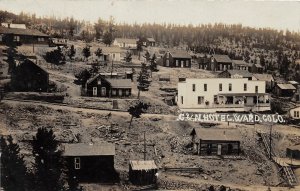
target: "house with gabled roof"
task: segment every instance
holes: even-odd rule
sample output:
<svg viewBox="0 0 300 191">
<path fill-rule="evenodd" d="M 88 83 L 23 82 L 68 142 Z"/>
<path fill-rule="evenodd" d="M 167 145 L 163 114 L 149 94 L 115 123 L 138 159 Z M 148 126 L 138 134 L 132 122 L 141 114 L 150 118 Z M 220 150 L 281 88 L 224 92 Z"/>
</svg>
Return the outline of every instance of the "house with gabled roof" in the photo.
<svg viewBox="0 0 300 191">
<path fill-rule="evenodd" d="M 100 97 L 127 97 L 131 96 L 132 87 L 130 79 L 122 79 L 104 78 L 104 76 L 100 74 L 98 74 L 86 81 L 85 90 L 85 95 L 87 96 Z"/>
<path fill-rule="evenodd" d="M 218 74 L 218 77 L 221 78 L 246 78 L 250 80 L 252 80 L 252 74 L 247 70 L 228 70 L 224 71 Z"/>
<path fill-rule="evenodd" d="M 212 55 L 210 59 L 210 63 L 208 69 L 208 70 L 217 71 L 223 71 L 233 69 L 233 66 L 232 61 L 229 57 L 228 55 L 223 55 L 216 54 Z"/>
<path fill-rule="evenodd" d="M 68 169 L 69 177 L 75 178 L 79 182 L 99 182 L 110 183 L 117 182 L 119 178 L 118 174 L 115 170 L 114 165 L 115 149 L 115 145 L 111 143 L 102 143 L 82 143 L 62 144 L 61 149 L 62 147 L 62 156 L 66 162 L 66 165 Z"/>
<path fill-rule="evenodd" d="M 244 70 L 251 71 L 252 66 L 251 64 L 246 62 L 243 60 L 232 60 L 233 65 L 233 69 L 238 70 Z"/>
<path fill-rule="evenodd" d="M 254 74 L 253 75 L 252 80 L 253 80 L 265 81 L 266 83 L 266 92 L 271 92 L 273 89 L 275 85 L 275 80 L 272 74 L 260 74 L 256 73 Z"/>
<path fill-rule="evenodd" d="M 264 69 L 264 67 L 259 64 L 253 64 L 251 70 L 252 73 L 263 73 Z"/>
<path fill-rule="evenodd" d="M 292 84 L 286 83 L 279 83 L 275 85 L 274 92 L 277 96 L 282 97 L 292 97 L 296 91 L 296 89 Z"/>
<path fill-rule="evenodd" d="M 114 43 L 113 41 L 113 45 L 118 46 L 122 48 L 137 48 L 137 43 L 138 39 L 132 38 L 134 39 L 130 38 L 115 38 Z"/>
<path fill-rule="evenodd" d="M 49 44 L 49 36 L 37 30 L 33 29 L 13 28 L 8 27 L 4 27 L 0 26 L 0 44 L 7 44 L 16 43 L 17 45 L 26 44 Z"/>
<path fill-rule="evenodd" d="M 162 66 L 167 67 L 188 68 L 191 68 L 191 57 L 187 51 L 181 50 L 169 50 L 163 55 L 162 60 Z"/>
</svg>

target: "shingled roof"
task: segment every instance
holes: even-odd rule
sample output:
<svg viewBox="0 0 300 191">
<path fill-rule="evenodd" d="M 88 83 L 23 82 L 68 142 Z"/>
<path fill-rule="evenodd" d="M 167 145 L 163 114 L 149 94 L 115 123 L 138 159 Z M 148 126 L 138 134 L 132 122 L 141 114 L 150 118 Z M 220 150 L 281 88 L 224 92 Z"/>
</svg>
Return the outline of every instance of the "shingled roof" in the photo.
<svg viewBox="0 0 300 191">
<path fill-rule="evenodd" d="M 227 70 L 231 76 L 238 75 L 239 75 L 245 78 L 249 78 L 253 76 L 252 75 L 248 70 Z"/>
<path fill-rule="evenodd" d="M 110 156 L 115 155 L 115 145 L 111 143 L 100 143 L 94 144 L 80 143 L 77 143 L 73 144 L 64 144 L 62 145 L 63 149 L 63 151 L 62 155 L 65 156 Z"/>
<path fill-rule="evenodd" d="M 48 35 L 41 32 L 37 30 L 31 29 L 12 28 L 8 28 L 0 26 L 0 34 L 13 34 L 18 35 L 31 36 L 48 37 Z"/>
<path fill-rule="evenodd" d="M 190 59 L 191 58 L 191 54 L 190 56 L 187 51 L 181 50 L 172 50 L 168 52 L 172 53 L 171 54 L 173 58 L 186 58 Z"/>
<path fill-rule="evenodd" d="M 245 66 L 251 67 L 253 65 L 249 63 L 248 63 L 243 60 L 232 60 L 232 62 L 234 65 Z"/>
<path fill-rule="evenodd" d="M 130 165 L 133 171 L 134 170 L 148 170 L 157 169 L 157 167 L 154 161 L 155 160 L 142 161 L 142 160 L 140 161 L 132 160 L 130 161 Z"/>
<path fill-rule="evenodd" d="M 228 63 L 232 63 L 232 60 L 227 56 L 229 55 L 222 55 L 216 54 L 212 56 L 215 58 L 216 62 Z"/>
<path fill-rule="evenodd" d="M 295 90 L 296 88 L 291 84 L 285 83 L 287 84 L 277 84 L 277 85 L 280 89 L 287 90 Z"/>
<path fill-rule="evenodd" d="M 194 128 L 191 134 L 195 134 L 200 140 L 206 140 L 223 141 L 239 141 L 241 140 L 241 136 L 238 129 L 230 128 Z"/>
<path fill-rule="evenodd" d="M 104 79 L 106 80 L 110 83 L 112 88 L 131 88 L 131 80 L 129 79 Z"/>
</svg>

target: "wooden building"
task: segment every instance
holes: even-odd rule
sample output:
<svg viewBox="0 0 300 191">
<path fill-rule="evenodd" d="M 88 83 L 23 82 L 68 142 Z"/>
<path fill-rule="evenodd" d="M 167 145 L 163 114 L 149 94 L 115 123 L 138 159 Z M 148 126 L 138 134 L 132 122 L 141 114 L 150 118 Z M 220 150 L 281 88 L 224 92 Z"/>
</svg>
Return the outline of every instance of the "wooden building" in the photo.
<svg viewBox="0 0 300 191">
<path fill-rule="evenodd" d="M 103 97 L 127 97 L 131 96 L 131 88 L 132 90 L 131 83 L 131 79 L 111 79 L 105 78 L 99 74 L 98 74 L 87 81 L 85 88 L 85 90 L 86 96 Z"/>
<path fill-rule="evenodd" d="M 239 155 L 240 151 L 240 144 L 241 138 L 238 129 L 215 128 L 214 128 L 194 128 L 191 133 L 193 146 L 195 152 L 199 155 Z"/>
<path fill-rule="evenodd" d="M 264 71 L 263 65 L 262 67 L 260 64 L 253 64 L 251 70 L 252 73 L 263 73 Z"/>
<path fill-rule="evenodd" d="M 212 55 L 210 60 L 210 64 L 209 65 L 208 70 L 217 71 L 223 71 L 233 69 L 233 67 L 232 60 L 226 55 L 222 55 L 214 54 L 216 55 Z"/>
<path fill-rule="evenodd" d="M 233 65 L 233 69 L 238 70 L 244 70 L 251 71 L 252 66 L 251 64 L 246 62 L 243 60 L 232 60 Z"/>
<path fill-rule="evenodd" d="M 47 71 L 30 60 L 28 59 L 27 59 L 17 64 L 15 69 L 14 70 L 11 75 L 11 82 L 12 90 L 15 91 L 46 92 L 48 91 L 49 77 L 49 75 Z"/>
<path fill-rule="evenodd" d="M 162 66 L 167 67 L 188 68 L 191 68 L 191 57 L 188 53 L 187 51 L 179 50 L 170 50 L 172 51 L 167 51 L 162 58 Z"/>
<path fill-rule="evenodd" d="M 276 84 L 274 90 L 274 92 L 277 96 L 282 97 L 292 97 L 296 91 L 296 89 L 292 84 L 286 83 L 282 83 L 284 84 Z"/>
<path fill-rule="evenodd" d="M 62 155 L 66 162 L 69 172 L 69 176 L 76 179 L 80 182 L 85 182 L 89 183 L 98 182 L 117 182 L 119 179 L 118 174 L 115 170 L 114 167 L 115 145 L 110 143 L 100 143 L 94 144 L 78 143 L 73 144 L 62 144 Z"/>
<path fill-rule="evenodd" d="M 293 146 L 287 147 L 286 152 L 286 157 L 289 158 L 300 160 L 300 145 L 295 145 Z"/>
<path fill-rule="evenodd" d="M 147 48 L 148 46 L 153 47 L 156 45 L 156 42 L 154 38 L 147 38 L 146 40 L 146 44 Z"/>
<path fill-rule="evenodd" d="M 27 44 L 40 44 L 49 45 L 49 36 L 37 30 L 31 29 L 14 28 L 6 27 L 1 27 L 0 25 L 0 44 L 3 44 L 8 45 L 14 43 L 18 45 Z"/>
<path fill-rule="evenodd" d="M 157 180 L 157 173 L 158 169 L 154 161 L 152 160 L 142 161 L 130 160 L 129 167 L 129 181 L 136 185 L 147 185 L 156 184 Z"/>
<path fill-rule="evenodd" d="M 218 74 L 218 78 L 246 78 L 250 80 L 252 80 L 252 74 L 247 70 L 227 70 L 225 71 L 224 71 Z"/>
<path fill-rule="evenodd" d="M 275 80 L 273 76 L 271 75 L 273 74 L 259 74 L 255 73 L 257 74 L 253 74 L 252 80 L 254 80 L 265 81 L 266 83 L 266 92 L 271 92 L 273 89 L 275 85 Z"/>
</svg>

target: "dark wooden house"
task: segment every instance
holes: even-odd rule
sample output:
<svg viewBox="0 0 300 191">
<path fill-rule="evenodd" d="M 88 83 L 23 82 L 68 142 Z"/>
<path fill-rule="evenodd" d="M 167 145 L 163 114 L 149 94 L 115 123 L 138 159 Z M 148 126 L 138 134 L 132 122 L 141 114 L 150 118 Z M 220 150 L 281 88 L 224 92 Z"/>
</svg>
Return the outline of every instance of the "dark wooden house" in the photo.
<svg viewBox="0 0 300 191">
<path fill-rule="evenodd" d="M 162 58 L 162 66 L 167 67 L 188 68 L 191 68 L 191 57 L 188 53 L 187 51 L 179 50 L 173 50 L 171 51 L 167 51 Z"/>
<path fill-rule="evenodd" d="M 227 70 L 225 71 L 224 71 L 218 74 L 218 77 L 221 78 L 246 78 L 250 80 L 252 80 L 252 75 L 249 71 L 245 70 Z"/>
<path fill-rule="evenodd" d="M 133 184 L 138 185 L 147 185 L 156 184 L 157 180 L 157 173 L 158 169 L 154 161 L 152 160 L 145 161 L 141 161 L 131 160 L 129 164 L 129 179 Z"/>
<path fill-rule="evenodd" d="M 85 88 L 85 90 L 86 96 L 103 97 L 127 97 L 131 96 L 131 89 L 132 91 L 131 83 L 131 79 L 112 79 L 104 78 L 102 75 L 98 74 L 87 81 Z"/>
<path fill-rule="evenodd" d="M 1 27 L 0 25 L 0 44 L 3 44 L 8 45 L 14 43 L 18 45 L 25 44 L 40 44 L 49 45 L 49 36 L 37 30 L 31 29 L 14 28 L 6 27 Z"/>
<path fill-rule="evenodd" d="M 146 44 L 147 48 L 148 46 L 153 47 L 156 45 L 156 42 L 154 38 L 147 38 L 146 40 Z"/>
<path fill-rule="evenodd" d="M 13 91 L 21 91 L 40 92 L 47 92 L 48 90 L 49 79 L 49 75 L 47 71 L 30 60 L 28 59 L 27 59 L 17 64 L 11 75 L 11 86 Z"/>
<path fill-rule="evenodd" d="M 296 159 L 300 160 L 300 145 L 296 145 L 288 147 L 287 146 L 286 153 L 286 157 L 294 159 Z"/>
<path fill-rule="evenodd" d="M 222 55 L 214 54 L 216 55 L 212 55 L 210 59 L 210 63 L 208 69 L 208 70 L 217 71 L 223 71 L 233 69 L 233 67 L 232 60 L 226 55 Z"/>
<path fill-rule="evenodd" d="M 215 128 L 194 128 L 191 133 L 193 146 L 195 152 L 199 155 L 239 155 L 240 151 L 240 145 L 241 137 L 237 129 Z"/>
<path fill-rule="evenodd" d="M 274 88 L 274 92 L 277 96 L 282 97 L 292 97 L 296 91 L 296 89 L 292 84 L 286 83 L 282 83 L 284 84 L 276 84 Z"/>
<path fill-rule="evenodd" d="M 108 143 L 87 144 L 85 143 L 77 143 L 73 144 L 62 144 L 62 155 L 67 165 L 69 172 L 69 177 L 76 178 L 78 182 L 85 182 L 89 183 L 98 182 L 117 182 L 119 179 L 118 174 L 115 170 L 114 166 L 115 146 L 114 144 Z"/>
<path fill-rule="evenodd" d="M 263 65 L 262 67 L 260 64 L 253 64 L 251 70 L 252 73 L 263 73 L 264 71 Z"/>
</svg>

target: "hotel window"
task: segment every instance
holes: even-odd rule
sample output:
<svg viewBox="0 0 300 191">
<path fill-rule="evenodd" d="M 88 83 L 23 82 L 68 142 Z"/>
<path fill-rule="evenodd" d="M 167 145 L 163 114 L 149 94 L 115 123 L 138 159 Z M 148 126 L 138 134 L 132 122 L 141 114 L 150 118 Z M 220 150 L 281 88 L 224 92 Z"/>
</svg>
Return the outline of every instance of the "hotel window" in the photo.
<svg viewBox="0 0 300 191">
<path fill-rule="evenodd" d="M 20 36 L 14 36 L 13 42 L 14 41 L 15 42 L 19 42 L 20 40 Z"/>
<path fill-rule="evenodd" d="M 192 84 L 192 89 L 194 92 L 196 88 L 195 84 Z"/>
<path fill-rule="evenodd" d="M 204 103 L 204 97 L 202 96 L 198 96 L 198 103 L 199 105 Z"/>
<path fill-rule="evenodd" d="M 232 84 L 230 82 L 229 87 L 229 91 L 232 91 Z"/>
<path fill-rule="evenodd" d="M 247 91 L 247 85 L 248 84 L 244 83 L 244 91 Z"/>
<path fill-rule="evenodd" d="M 258 86 L 255 86 L 255 93 L 258 93 Z"/>
<path fill-rule="evenodd" d="M 207 84 L 204 84 L 204 91 L 207 91 Z"/>
<path fill-rule="evenodd" d="M 219 87 L 219 91 L 222 91 L 222 84 L 220 82 Z"/>
<path fill-rule="evenodd" d="M 75 159 L 74 157 L 74 165 L 75 169 L 80 169 L 80 158 L 76 157 Z"/>
<path fill-rule="evenodd" d="M 183 104 L 183 96 L 181 96 L 181 104 Z"/>
</svg>

